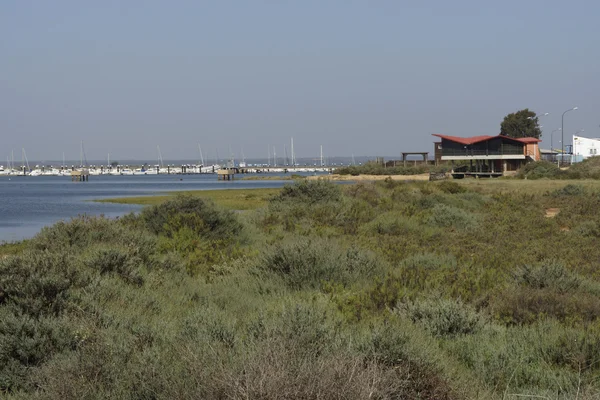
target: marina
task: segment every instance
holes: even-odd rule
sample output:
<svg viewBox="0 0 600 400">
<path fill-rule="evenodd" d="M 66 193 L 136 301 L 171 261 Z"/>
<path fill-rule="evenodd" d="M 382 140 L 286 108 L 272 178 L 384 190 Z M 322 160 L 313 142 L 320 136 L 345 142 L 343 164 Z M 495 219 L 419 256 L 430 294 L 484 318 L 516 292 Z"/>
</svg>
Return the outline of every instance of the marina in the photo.
<svg viewBox="0 0 600 400">
<path fill-rule="evenodd" d="M 150 166 L 108 165 L 94 166 L 96 165 L 71 167 L 64 166 L 38 166 L 31 168 L 24 166 L 20 168 L 10 167 L 6 168 L 0 165 L 0 176 L 30 176 L 34 177 L 57 176 L 69 177 L 78 176 L 132 176 L 136 175 L 140 176 L 153 175 L 193 175 L 218 174 L 220 169 L 234 170 L 236 174 L 269 173 L 277 173 L 281 174 L 290 173 L 331 173 L 334 168 L 325 166 L 268 166 L 257 165 L 249 166 L 245 165 L 231 166 L 224 166 L 216 164 L 207 166 L 190 164 L 184 164 L 180 165 L 169 165 L 164 168 L 158 165 Z"/>
<path fill-rule="evenodd" d="M 118 197 L 149 196 L 165 192 L 178 191 L 227 189 L 275 188 L 281 187 L 290 181 L 276 179 L 279 174 L 267 173 L 275 180 L 248 180 L 218 181 L 214 174 L 176 175 L 142 175 L 130 176 L 125 179 L 114 175 L 103 175 L 97 176 L 84 183 L 72 182 L 70 177 L 62 176 L 48 176 L 43 178 L 32 178 L 24 176 L 0 176 L 0 242 L 10 242 L 32 237 L 45 226 L 80 215 L 103 215 L 109 217 L 115 217 L 142 209 L 137 205 L 103 203 L 95 202 L 94 200 Z"/>
</svg>

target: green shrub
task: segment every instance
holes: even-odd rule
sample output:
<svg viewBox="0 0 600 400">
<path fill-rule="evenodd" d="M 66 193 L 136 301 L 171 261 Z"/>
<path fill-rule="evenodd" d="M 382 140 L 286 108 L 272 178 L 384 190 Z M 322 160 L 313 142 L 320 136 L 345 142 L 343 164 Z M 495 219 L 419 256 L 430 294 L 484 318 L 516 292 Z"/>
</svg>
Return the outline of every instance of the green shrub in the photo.
<svg viewBox="0 0 600 400">
<path fill-rule="evenodd" d="M 259 270 L 278 274 L 290 288 L 298 289 L 303 287 L 318 288 L 325 282 L 336 282 L 344 284 L 349 284 L 360 278 L 364 279 L 373 276 L 380 267 L 379 262 L 371 254 L 354 249 L 343 250 L 333 242 L 325 241 L 315 241 L 302 239 L 292 243 L 288 243 L 276 246 L 258 259 L 257 266 Z"/>
<path fill-rule="evenodd" d="M 143 261 L 138 257 L 132 255 L 125 248 L 116 246 L 98 246 L 89 251 L 84 260 L 85 265 L 100 272 L 101 274 L 112 273 L 116 274 L 129 283 L 140 285 L 144 282 L 139 270 L 143 265 Z"/>
<path fill-rule="evenodd" d="M 133 216 L 117 220 L 113 220 L 102 217 L 96 217 L 80 216 L 67 222 L 61 221 L 50 227 L 45 227 L 29 242 L 29 246 L 34 249 L 55 252 L 71 252 L 77 254 L 90 246 L 101 244 L 123 246 L 134 256 L 140 257 L 144 262 L 148 262 L 156 248 L 156 236 L 142 230 L 131 223 Z"/>
<path fill-rule="evenodd" d="M 554 190 L 550 195 L 554 197 L 565 196 L 581 196 L 586 194 L 586 188 L 581 185 L 569 184 L 561 188 Z"/>
<path fill-rule="evenodd" d="M 600 179 L 600 157 L 590 157 L 580 162 L 572 164 L 566 172 L 567 177 L 571 179 Z"/>
<path fill-rule="evenodd" d="M 228 240 L 236 238 L 242 232 L 242 225 L 231 211 L 219 209 L 212 202 L 188 195 L 178 195 L 173 199 L 154 206 L 143 209 L 139 217 L 145 226 L 153 233 L 172 237 L 175 233 L 184 228 L 189 229 L 197 235 L 205 238 L 219 240 Z"/>
<path fill-rule="evenodd" d="M 49 359 L 57 353 L 74 349 L 76 341 L 74 336 L 63 320 L 45 317 L 35 318 L 23 313 L 9 311 L 8 307 L 0 307 L 0 394 L 7 392 L 15 392 L 21 390 L 33 390 L 33 383 L 29 376 L 32 368 L 37 366 Z"/>
<path fill-rule="evenodd" d="M 444 228 L 467 229 L 472 229 L 476 227 L 478 222 L 477 218 L 473 213 L 454 207 L 441 204 L 435 204 L 431 210 L 429 217 L 427 219 L 427 223 L 437 227 Z"/>
<path fill-rule="evenodd" d="M 421 324 L 432 334 L 436 336 L 451 336 L 476 333 L 481 330 L 485 323 L 485 319 L 476 310 L 459 300 L 450 300 L 439 298 L 437 299 L 429 299 L 410 301 L 399 303 L 396 310 L 413 321 Z"/>
<path fill-rule="evenodd" d="M 518 268 L 514 273 L 514 279 L 516 284 L 530 287 L 534 289 L 539 289 L 550 288 L 562 293 L 566 293 L 578 290 L 582 286 L 583 278 L 568 271 L 563 263 L 556 261 L 548 261 L 532 266 L 528 265 Z"/>
<path fill-rule="evenodd" d="M 335 202 L 341 200 L 342 192 L 339 186 L 326 180 L 321 179 L 317 180 L 305 180 L 297 181 L 293 184 L 284 186 L 280 194 L 272 198 L 270 202 L 296 201 L 311 204 L 322 202 Z"/>
<path fill-rule="evenodd" d="M 449 180 L 444 180 L 439 183 L 437 183 L 437 187 L 442 191 L 449 194 L 454 194 L 463 193 L 467 192 L 467 189 L 463 186 L 456 182 Z"/>
<path fill-rule="evenodd" d="M 573 231 L 578 234 L 582 236 L 587 237 L 600 238 L 600 228 L 597 222 L 592 220 L 588 220 L 583 222 L 576 227 Z"/>
<path fill-rule="evenodd" d="M 562 177 L 562 172 L 559 167 L 555 164 L 547 161 L 538 161 L 529 163 L 517 171 L 517 177 L 523 179 L 540 179 L 544 178 L 551 179 L 556 179 Z"/>
<path fill-rule="evenodd" d="M 561 359 L 577 355 L 571 350 L 578 344 L 570 342 L 568 347 L 561 345 L 569 336 L 564 328 L 554 321 L 544 321 L 528 327 L 493 327 L 487 328 L 473 335 L 464 335 L 451 342 L 447 342 L 448 349 L 468 368 L 476 373 L 479 379 L 487 383 L 490 387 L 501 388 L 504 393 L 518 393 L 524 395 L 520 397 L 563 398 L 574 398 L 579 386 L 583 388 L 592 376 L 586 377 L 579 368 L 585 365 L 579 365 L 572 369 L 560 368 L 565 365 Z M 572 358 L 570 362 L 577 362 Z"/>
<path fill-rule="evenodd" d="M 72 255 L 33 251 L 26 251 L 22 255 L 0 260 L 0 305 L 11 305 L 19 309 L 22 313 L 36 317 L 43 315 L 60 315 L 67 306 L 72 288 L 85 285 L 86 277 L 81 272 L 76 260 Z"/>
<path fill-rule="evenodd" d="M 495 296 L 490 303 L 490 309 L 497 319 L 506 324 L 528 324 L 551 317 L 568 324 L 588 323 L 597 320 L 600 316 L 600 303 L 598 297 L 585 293 L 561 293 L 548 288 L 542 289 L 522 288 L 510 288 Z"/>
</svg>

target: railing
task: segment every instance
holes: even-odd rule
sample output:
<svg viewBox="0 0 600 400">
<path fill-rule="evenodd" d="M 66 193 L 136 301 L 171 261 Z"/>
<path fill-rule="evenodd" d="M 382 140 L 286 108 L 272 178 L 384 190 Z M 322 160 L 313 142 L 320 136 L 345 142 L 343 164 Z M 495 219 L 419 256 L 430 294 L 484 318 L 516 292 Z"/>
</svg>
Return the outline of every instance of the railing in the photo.
<svg viewBox="0 0 600 400">
<path fill-rule="evenodd" d="M 463 156 L 467 157 L 472 156 L 490 156 L 513 155 L 523 155 L 522 149 L 516 150 L 498 151 L 471 149 L 466 150 L 452 149 L 444 149 L 442 152 L 442 156 Z"/>
</svg>

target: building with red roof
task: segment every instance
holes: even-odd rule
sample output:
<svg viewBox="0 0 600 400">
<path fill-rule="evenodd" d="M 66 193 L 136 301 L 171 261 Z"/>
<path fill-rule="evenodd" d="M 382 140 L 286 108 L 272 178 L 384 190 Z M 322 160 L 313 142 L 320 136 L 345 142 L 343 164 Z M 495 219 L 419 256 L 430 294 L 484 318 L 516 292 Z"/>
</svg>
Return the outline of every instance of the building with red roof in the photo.
<svg viewBox="0 0 600 400">
<path fill-rule="evenodd" d="M 459 162 L 468 172 L 486 174 L 484 173 L 499 174 L 508 171 L 515 171 L 528 162 L 533 161 L 539 161 L 541 157 L 539 146 L 541 140 L 533 137 L 519 138 L 513 138 L 501 135 L 493 136 L 486 135 L 469 137 L 461 137 L 438 134 L 432 134 L 442 140 L 435 143 L 435 155 L 436 161 L 449 161 L 453 164 Z M 467 166 L 465 160 L 469 162 Z"/>
</svg>

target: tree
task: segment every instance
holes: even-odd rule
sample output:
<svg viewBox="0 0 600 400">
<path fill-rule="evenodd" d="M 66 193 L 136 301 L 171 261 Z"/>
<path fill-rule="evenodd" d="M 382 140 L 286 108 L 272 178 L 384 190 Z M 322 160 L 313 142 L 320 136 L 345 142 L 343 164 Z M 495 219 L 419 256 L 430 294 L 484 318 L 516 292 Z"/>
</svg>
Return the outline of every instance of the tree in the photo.
<svg viewBox="0 0 600 400">
<path fill-rule="evenodd" d="M 111 161 L 111 166 L 113 167 L 117 167 L 119 164 L 119 162 L 117 161 L 113 161 L 112 163 Z"/>
<path fill-rule="evenodd" d="M 539 138 L 541 137 L 542 133 L 538 123 L 538 118 L 535 112 L 531 111 L 528 109 L 524 109 L 514 113 L 508 114 L 501 123 L 501 127 L 500 134 L 506 136 L 514 138 L 532 137 Z"/>
</svg>

